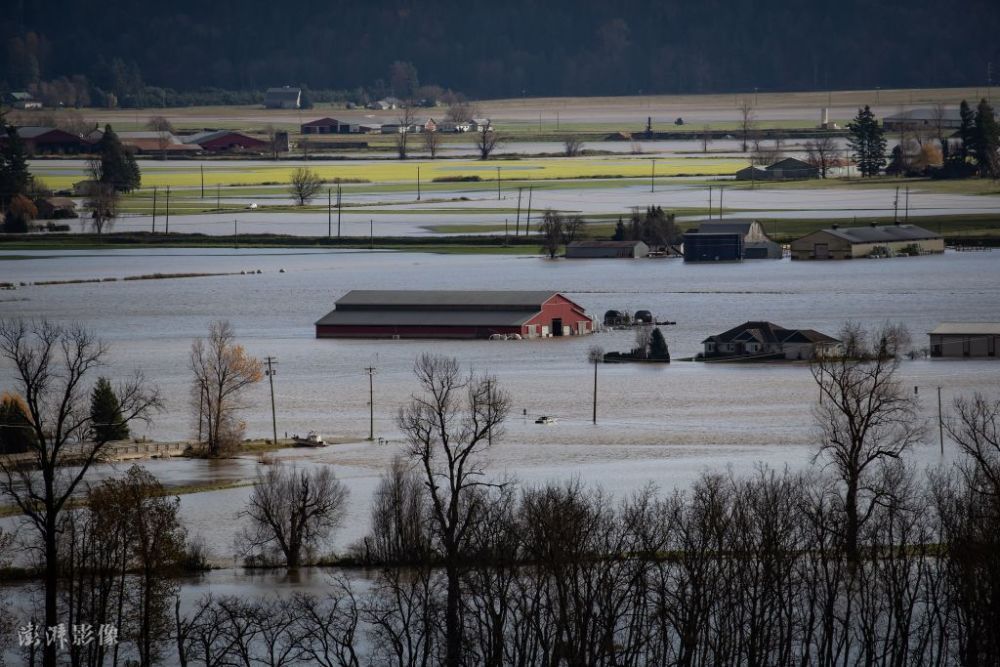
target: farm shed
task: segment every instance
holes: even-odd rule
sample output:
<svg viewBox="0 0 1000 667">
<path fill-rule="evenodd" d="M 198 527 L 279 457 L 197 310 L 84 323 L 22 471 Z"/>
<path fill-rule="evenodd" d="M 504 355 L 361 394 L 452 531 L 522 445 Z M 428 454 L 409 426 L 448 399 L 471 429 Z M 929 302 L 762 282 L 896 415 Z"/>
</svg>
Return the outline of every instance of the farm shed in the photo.
<svg viewBox="0 0 1000 667">
<path fill-rule="evenodd" d="M 997 349 L 1000 345 L 1000 322 L 942 322 L 929 333 L 931 357 L 997 357 Z"/>
<path fill-rule="evenodd" d="M 266 92 L 264 102 L 264 107 L 270 109 L 299 109 L 301 106 L 301 89 L 287 86 L 270 88 Z"/>
<path fill-rule="evenodd" d="M 566 245 L 566 258 L 640 258 L 648 255 L 649 249 L 648 245 L 641 241 L 578 241 Z"/>
<path fill-rule="evenodd" d="M 335 309 L 316 322 L 316 338 L 487 338 L 495 334 L 505 335 L 518 334 L 526 338 L 589 334 L 593 332 L 593 322 L 582 307 L 559 293 L 549 291 L 397 291 L 355 290 L 336 300 Z"/>
<path fill-rule="evenodd" d="M 820 230 L 791 242 L 791 259 L 796 260 L 825 259 L 850 259 L 875 255 L 895 254 L 901 252 L 913 252 L 919 254 L 944 253 L 944 241 L 941 236 L 923 228 L 911 224 L 877 225 L 873 223 L 868 226 L 841 228 L 835 225 L 830 228 Z"/>
</svg>

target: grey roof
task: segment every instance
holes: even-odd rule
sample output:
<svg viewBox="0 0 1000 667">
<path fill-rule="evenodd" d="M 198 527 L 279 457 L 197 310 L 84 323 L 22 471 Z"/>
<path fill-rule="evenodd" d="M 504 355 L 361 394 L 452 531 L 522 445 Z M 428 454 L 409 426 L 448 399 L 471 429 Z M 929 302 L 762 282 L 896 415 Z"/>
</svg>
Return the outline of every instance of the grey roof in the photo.
<svg viewBox="0 0 1000 667">
<path fill-rule="evenodd" d="M 397 291 L 377 290 L 352 290 L 335 302 L 337 306 L 407 306 L 415 308 L 429 308 L 455 306 L 472 308 L 486 306 L 490 307 L 503 306 L 515 309 L 540 308 L 543 303 L 558 293 L 553 291 L 543 291 L 423 290 L 401 290 Z"/>
<path fill-rule="evenodd" d="M 929 333 L 933 335 L 1000 335 L 1000 322 L 942 322 Z"/>
<path fill-rule="evenodd" d="M 766 170 L 778 169 L 785 170 L 795 170 L 810 171 L 817 170 L 817 167 L 796 158 L 789 157 L 780 160 L 766 167 Z"/>
<path fill-rule="evenodd" d="M 283 87 L 274 87 L 266 90 L 266 97 L 274 99 L 289 99 L 293 100 L 297 99 L 301 93 L 301 88 Z"/>
<path fill-rule="evenodd" d="M 910 240 L 914 241 L 940 238 L 940 235 L 915 225 L 904 224 L 896 225 L 869 226 L 844 228 L 828 228 L 821 231 L 845 240 L 853 244 L 862 243 L 894 242 Z"/>
<path fill-rule="evenodd" d="M 944 107 L 939 110 L 934 107 L 925 107 L 908 110 L 897 114 L 884 117 L 884 121 L 893 121 L 897 122 L 914 121 L 937 121 L 939 112 L 941 120 L 954 121 L 960 121 L 960 113 L 958 107 Z"/>
<path fill-rule="evenodd" d="M 582 248 L 630 248 L 641 244 L 645 245 L 643 241 L 639 240 L 625 240 L 621 241 L 607 240 L 590 240 L 588 241 L 575 241 L 569 244 L 569 247 Z"/>
<path fill-rule="evenodd" d="M 57 128 L 41 126 L 25 126 L 16 128 L 17 133 L 20 138 L 27 139 L 35 138 L 56 130 Z"/>
<path fill-rule="evenodd" d="M 453 310 L 443 311 L 419 310 L 333 310 L 315 323 L 318 325 L 374 326 L 519 326 L 532 318 L 537 311 L 535 310 Z"/>
<path fill-rule="evenodd" d="M 227 135 L 235 135 L 242 138 L 255 139 L 239 132 L 228 130 L 216 130 L 214 131 L 206 131 L 191 135 L 177 137 L 186 144 L 198 144 L 209 141 Z"/>
<path fill-rule="evenodd" d="M 725 343 L 734 341 L 741 342 L 749 342 L 753 341 L 768 344 L 791 342 L 803 342 L 820 343 L 824 342 L 837 343 L 841 341 L 811 329 L 788 329 L 767 321 L 748 321 L 723 333 L 706 338 L 703 342 L 718 342 Z"/>
<path fill-rule="evenodd" d="M 745 236 L 750 230 L 754 221 L 750 220 L 728 220 L 730 221 L 708 222 L 701 222 L 698 227 L 698 233 L 719 233 L 732 234 L 737 233 Z"/>
</svg>

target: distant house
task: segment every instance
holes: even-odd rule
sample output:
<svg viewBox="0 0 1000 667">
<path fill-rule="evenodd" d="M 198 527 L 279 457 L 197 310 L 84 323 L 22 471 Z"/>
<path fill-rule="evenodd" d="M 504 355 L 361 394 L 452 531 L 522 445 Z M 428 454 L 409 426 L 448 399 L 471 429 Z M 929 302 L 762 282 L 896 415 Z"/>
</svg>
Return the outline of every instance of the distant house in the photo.
<svg viewBox="0 0 1000 667">
<path fill-rule="evenodd" d="M 454 121 L 442 121 L 437 124 L 437 131 L 452 133 L 461 133 L 470 131 L 470 123 L 463 121 L 456 122 Z"/>
<path fill-rule="evenodd" d="M 740 261 L 744 259 L 780 259 L 782 255 L 781 247 L 767 236 L 762 226 L 758 221 L 748 220 L 732 220 L 704 222 L 700 223 L 697 231 L 684 233 L 684 257 L 686 262 L 731 261 Z"/>
<path fill-rule="evenodd" d="M 961 127 L 961 118 L 958 107 L 927 107 L 913 109 L 883 118 L 883 127 L 886 132 L 893 132 L 907 130 L 929 129 L 956 130 Z"/>
<path fill-rule="evenodd" d="M 641 241 L 577 241 L 566 245 L 566 257 L 571 259 L 580 258 L 639 258 L 647 256 L 649 252 L 649 246 Z"/>
<path fill-rule="evenodd" d="M 422 124 L 423 131 L 430 132 L 436 132 L 438 129 L 438 124 L 433 118 L 429 118 L 427 121 Z"/>
<path fill-rule="evenodd" d="M 762 169 L 752 166 L 739 170 L 735 175 L 736 180 L 792 180 L 818 178 L 819 174 L 818 168 L 804 161 L 794 158 L 784 158 Z"/>
<path fill-rule="evenodd" d="M 380 126 L 380 132 L 383 134 L 401 134 L 405 132 L 405 127 L 398 123 L 385 123 Z"/>
<path fill-rule="evenodd" d="M 182 141 L 186 144 L 200 146 L 203 150 L 211 152 L 260 152 L 270 147 L 267 141 L 238 132 L 226 130 L 208 131 L 182 137 Z"/>
<path fill-rule="evenodd" d="M 1000 345 L 1000 322 L 943 322 L 929 332 L 931 357 L 997 357 L 997 349 Z"/>
<path fill-rule="evenodd" d="M 333 118 L 326 117 L 305 123 L 300 126 L 300 130 L 302 135 L 317 134 L 345 134 L 350 132 L 350 124 Z"/>
<path fill-rule="evenodd" d="M 264 102 L 264 107 L 270 109 L 297 109 L 301 108 L 301 89 L 286 86 L 282 87 L 269 88 L 266 92 Z"/>
<path fill-rule="evenodd" d="M 316 322 L 316 338 L 488 338 L 495 335 L 506 336 L 516 334 L 525 338 L 579 335 L 593 333 L 593 322 L 582 307 L 561 294 L 551 291 L 392 291 L 354 290 L 337 300 L 335 309 Z"/>
<path fill-rule="evenodd" d="M 703 358 L 713 360 L 747 358 L 800 360 L 807 360 L 817 356 L 836 354 L 841 350 L 841 341 L 811 329 L 788 329 L 766 321 L 749 321 L 720 334 L 711 336 L 702 341 L 704 347 Z"/>
<path fill-rule="evenodd" d="M 92 143 L 80 136 L 57 128 L 32 126 L 16 127 L 17 136 L 22 140 L 27 152 L 31 155 L 56 154 L 73 154 L 89 152 L 92 148 Z M 0 139 L 0 145 L 7 140 L 4 134 Z"/>
<path fill-rule="evenodd" d="M 877 225 L 873 223 L 869 226 L 842 228 L 837 225 L 811 233 L 791 243 L 791 259 L 796 260 L 848 259 L 872 256 L 887 256 L 899 254 L 936 254 L 944 252 L 944 241 L 941 236 L 918 226 L 910 224 Z"/>
<path fill-rule="evenodd" d="M 478 119 L 471 119 L 468 123 L 468 131 L 475 132 L 482 132 L 483 130 L 490 131 L 493 129 L 490 119 L 486 118 L 480 118 Z"/>
<path fill-rule="evenodd" d="M 391 110 L 403 107 L 402 101 L 395 97 L 390 96 L 379 100 L 371 102 L 367 105 L 367 108 L 375 110 Z"/>
<path fill-rule="evenodd" d="M 4 102 L 15 109 L 24 110 L 32 110 L 44 108 L 42 102 L 34 98 L 30 93 L 22 91 L 12 92 L 4 94 Z"/>
<path fill-rule="evenodd" d="M 359 133 L 366 134 L 380 134 L 381 132 L 382 125 L 377 123 L 362 123 L 357 126 Z"/>
</svg>

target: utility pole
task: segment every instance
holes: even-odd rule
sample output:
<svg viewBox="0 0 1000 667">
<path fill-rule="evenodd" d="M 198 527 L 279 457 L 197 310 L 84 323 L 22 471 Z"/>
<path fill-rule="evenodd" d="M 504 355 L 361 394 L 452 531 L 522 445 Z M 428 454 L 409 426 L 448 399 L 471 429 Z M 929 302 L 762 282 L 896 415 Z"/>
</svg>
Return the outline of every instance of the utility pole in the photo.
<svg viewBox="0 0 1000 667">
<path fill-rule="evenodd" d="M 238 248 L 238 223 L 236 219 L 234 219 L 234 246 L 237 250 Z"/>
<path fill-rule="evenodd" d="M 899 186 L 895 187 L 894 210 L 894 223 L 898 223 L 898 214 Z"/>
<path fill-rule="evenodd" d="M 509 218 L 505 218 L 505 231 L 504 244 L 505 248 L 508 244 L 509 240 Z"/>
<path fill-rule="evenodd" d="M 170 192 L 170 188 L 171 187 L 167 186 L 166 195 L 166 202 L 165 225 L 165 233 L 169 235 L 169 214 Z"/>
<path fill-rule="evenodd" d="M 277 446 L 276 413 L 273 378 L 276 373 L 276 369 L 274 369 L 278 362 L 276 358 L 268 356 L 265 359 L 267 366 L 265 373 L 269 380 L 270 388 L 272 415 L 273 439 L 272 444 Z"/>
<path fill-rule="evenodd" d="M 719 191 L 719 215 L 717 219 L 722 220 L 723 199 L 724 191 L 724 186 L 720 186 Z"/>
<path fill-rule="evenodd" d="M 529 186 L 529 195 L 527 212 L 526 219 L 525 231 L 526 237 L 530 232 L 530 219 L 532 207 L 532 198 L 533 186 Z"/>
<path fill-rule="evenodd" d="M 421 184 L 420 171 L 420 167 L 418 164 L 416 168 L 417 174 L 417 201 L 421 201 Z"/>
<path fill-rule="evenodd" d="M 201 199 L 204 199 L 205 193 L 204 170 L 204 165 L 200 165 L 201 187 Z"/>
<path fill-rule="evenodd" d="M 496 168 L 497 176 L 496 180 L 497 184 L 497 189 L 498 201 L 501 200 L 501 193 L 500 168 L 498 165 Z"/>
<path fill-rule="evenodd" d="M 708 190 L 709 194 L 708 207 L 709 220 L 713 219 L 712 218 L 712 186 L 709 186 Z"/>
<path fill-rule="evenodd" d="M 332 189 L 328 187 L 328 240 L 332 235 Z"/>
<path fill-rule="evenodd" d="M 941 387 L 937 386 L 938 404 L 938 411 L 939 431 L 940 453 L 942 457 L 944 456 L 943 435 L 943 421 L 942 408 Z"/>
<path fill-rule="evenodd" d="M 154 185 L 153 192 L 153 198 L 152 221 L 152 233 L 155 234 L 156 230 L 156 224 L 157 202 L 157 194 L 158 188 Z"/>
<path fill-rule="evenodd" d="M 594 380 L 593 403 L 592 422 L 595 426 L 597 423 L 597 402 L 598 380 L 598 355 L 595 354 L 593 359 L 594 363 Z"/>
<path fill-rule="evenodd" d="M 338 182 L 338 197 L 337 201 L 338 215 L 338 239 L 341 238 L 341 227 L 342 195 L 342 186 Z"/>
<path fill-rule="evenodd" d="M 217 210 L 221 210 L 221 188 L 220 184 L 217 184 L 217 204 L 216 208 Z"/>
<path fill-rule="evenodd" d="M 370 431 L 368 439 L 370 441 L 374 441 L 374 410 L 373 387 L 373 378 L 376 371 L 375 367 L 370 366 L 365 369 L 368 373 L 369 377 L 369 386 L 370 426 Z"/>
<path fill-rule="evenodd" d="M 655 167 L 656 159 L 655 157 L 651 159 L 651 169 L 650 188 L 650 192 L 653 193 L 655 192 Z"/>
<path fill-rule="evenodd" d="M 517 213 L 515 227 L 515 237 L 519 236 L 519 226 L 521 207 L 521 199 L 522 195 L 523 187 L 518 187 L 518 194 Z"/>
<path fill-rule="evenodd" d="M 909 218 L 909 186 L 906 186 L 905 191 L 905 220 L 908 224 Z"/>
<path fill-rule="evenodd" d="M 374 250 L 374 245 L 373 224 L 373 219 L 370 219 L 370 249 Z"/>
</svg>

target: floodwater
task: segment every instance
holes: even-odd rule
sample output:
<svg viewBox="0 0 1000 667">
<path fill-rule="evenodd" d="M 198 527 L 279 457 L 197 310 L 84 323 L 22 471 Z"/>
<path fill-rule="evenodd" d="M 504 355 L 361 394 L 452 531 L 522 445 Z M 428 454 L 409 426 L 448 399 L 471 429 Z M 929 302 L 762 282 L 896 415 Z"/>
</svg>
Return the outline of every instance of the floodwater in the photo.
<svg viewBox="0 0 1000 667">
<path fill-rule="evenodd" d="M 871 326 L 891 319 L 909 327 L 916 347 L 927 347 L 926 332 L 943 320 L 996 320 L 1000 314 L 1000 257 L 995 253 L 960 253 L 892 260 L 813 263 L 773 260 L 715 265 L 686 265 L 677 260 L 546 260 L 536 257 L 441 255 L 390 252 L 203 250 L 22 252 L 23 259 L 0 259 L 0 283 L 115 277 L 154 273 L 237 272 L 228 276 L 27 287 L 0 293 L 0 317 L 43 317 L 86 324 L 112 345 L 104 375 L 119 379 L 138 367 L 164 391 L 166 410 L 151 426 L 134 428 L 134 435 L 166 440 L 192 436 L 187 360 L 192 339 L 204 334 L 211 320 L 229 319 L 250 354 L 278 358 L 275 386 L 279 435 L 315 431 L 352 442 L 320 449 L 281 452 L 301 465 L 333 465 L 352 492 L 347 520 L 330 546 L 342 550 L 366 531 L 369 499 L 380 474 L 402 444 L 393 417 L 416 388 L 411 370 L 415 357 L 425 352 L 455 356 L 466 368 L 492 373 L 511 395 L 512 413 L 505 432 L 488 452 L 489 471 L 531 484 L 577 476 L 621 496 L 652 482 L 666 489 L 686 486 L 705 469 L 746 472 L 759 462 L 796 469 L 809 464 L 815 436 L 811 413 L 817 394 L 808 368 L 800 365 L 729 366 L 676 361 L 668 366 L 599 365 L 598 425 L 590 424 L 594 368 L 585 361 L 590 345 L 621 351 L 632 347 L 632 333 L 623 330 L 584 337 L 513 342 L 316 340 L 312 325 L 349 289 L 550 289 L 564 292 L 599 319 L 606 309 L 648 310 L 677 324 L 663 328 L 675 360 L 697 353 L 704 338 L 750 319 L 765 319 L 790 327 L 809 327 L 834 335 L 847 319 Z M 936 419 L 936 387 L 942 387 L 946 407 L 957 396 L 1000 390 L 998 360 L 922 360 L 903 362 L 902 382 L 917 389 L 928 419 Z M 192 534 L 203 537 L 216 559 L 231 560 L 240 523 L 236 517 L 250 490 L 245 487 L 182 496 L 182 515 Z M 232 461 L 146 461 L 148 468 L 168 485 L 252 480 L 259 463 L 251 456 Z M 243 416 L 249 437 L 268 437 L 272 431 L 266 382 L 249 391 Z M 374 367 L 374 436 L 389 444 L 366 443 L 369 426 L 369 366 Z M 937 442 L 920 445 L 913 458 L 922 465 L 938 462 Z M 537 414 L 555 415 L 560 422 L 547 426 L 533 424 Z M 11 387 L 11 368 L 0 366 L 0 387 Z"/>
</svg>

